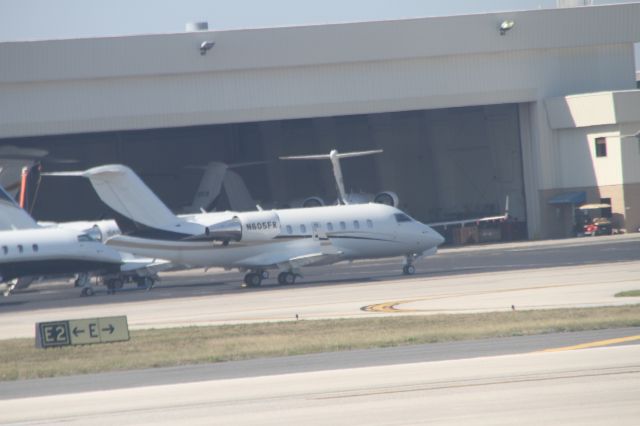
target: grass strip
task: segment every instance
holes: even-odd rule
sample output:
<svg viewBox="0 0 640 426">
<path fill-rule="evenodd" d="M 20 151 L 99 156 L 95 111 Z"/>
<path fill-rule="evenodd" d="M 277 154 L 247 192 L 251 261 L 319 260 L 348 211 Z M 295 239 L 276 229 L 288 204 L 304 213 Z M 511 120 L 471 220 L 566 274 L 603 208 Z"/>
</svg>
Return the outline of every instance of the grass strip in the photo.
<svg viewBox="0 0 640 426">
<path fill-rule="evenodd" d="M 44 349 L 35 349 L 33 339 L 14 339 L 0 341 L 0 380 L 4 381 L 112 371 L 220 362 L 255 358 L 285 356 L 314 353 L 475 339 L 636 326 L 640 326 L 640 304 L 626 306 L 502 312 L 469 314 L 383 317 L 373 317 L 362 319 L 322 320 L 197 327 L 174 328 L 133 331 L 129 342 Z"/>
<path fill-rule="evenodd" d="M 630 291 L 626 291 L 615 294 L 615 297 L 640 297 L 640 290 L 634 290 Z"/>
</svg>

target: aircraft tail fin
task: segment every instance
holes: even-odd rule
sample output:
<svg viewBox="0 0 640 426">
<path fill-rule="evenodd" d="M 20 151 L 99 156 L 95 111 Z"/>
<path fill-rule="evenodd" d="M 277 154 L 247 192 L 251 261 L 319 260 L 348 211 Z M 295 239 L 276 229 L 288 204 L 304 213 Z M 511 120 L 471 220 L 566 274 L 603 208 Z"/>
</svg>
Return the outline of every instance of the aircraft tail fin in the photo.
<svg viewBox="0 0 640 426">
<path fill-rule="evenodd" d="M 252 200 L 248 205 L 244 200 L 251 199 L 251 197 L 246 186 L 239 175 L 231 170 L 238 168 L 249 166 L 265 164 L 265 161 L 255 161 L 253 162 L 248 162 L 228 164 L 220 162 L 211 162 L 204 166 L 189 166 L 189 168 L 201 169 L 205 170 L 203 174 L 191 205 L 182 209 L 186 213 L 193 213 L 210 210 L 212 206 L 221 193 L 223 186 L 225 189 L 230 202 L 230 208 L 233 210 L 250 210 L 254 209 L 255 204 Z M 227 187 L 232 179 L 234 188 L 231 194 Z M 235 203 L 230 199 L 235 196 L 241 198 L 241 201 Z M 242 191 L 242 193 L 236 196 L 236 191 Z M 242 182 L 235 184 L 239 180 Z"/>
<path fill-rule="evenodd" d="M 186 213 L 191 213 L 200 212 L 202 209 L 209 210 L 212 204 L 220 194 L 224 177 L 227 171 L 228 167 L 226 164 L 219 162 L 209 162 L 206 166 L 200 167 L 193 166 L 189 168 L 203 168 L 204 172 L 201 179 L 195 194 L 191 205 L 182 209 Z"/>
<path fill-rule="evenodd" d="M 101 166 L 89 169 L 83 172 L 62 172 L 48 173 L 48 175 L 65 176 L 82 176 L 89 179 L 96 192 L 103 202 L 118 213 L 138 223 L 155 228 L 165 228 L 174 226 L 179 220 L 168 208 L 129 167 L 117 164 Z"/>
<path fill-rule="evenodd" d="M 340 153 L 334 149 L 328 154 L 293 156 L 278 157 L 283 160 L 306 160 L 327 159 L 331 161 L 335 180 L 338 193 L 341 204 L 348 204 L 348 198 L 346 194 L 343 177 L 340 164 L 340 159 L 382 153 L 382 149 L 375 150 Z"/>
<path fill-rule="evenodd" d="M 1 186 L 0 188 L 0 230 L 32 229 L 39 227 L 33 218 L 23 209 L 15 201 Z"/>
</svg>

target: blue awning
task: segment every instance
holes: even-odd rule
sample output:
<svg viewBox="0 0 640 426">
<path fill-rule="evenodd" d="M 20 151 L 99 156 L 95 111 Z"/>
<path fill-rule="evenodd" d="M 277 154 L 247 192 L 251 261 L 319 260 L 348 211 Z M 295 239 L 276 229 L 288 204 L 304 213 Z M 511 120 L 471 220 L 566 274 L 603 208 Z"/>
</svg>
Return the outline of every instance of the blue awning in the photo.
<svg viewBox="0 0 640 426">
<path fill-rule="evenodd" d="M 586 200 L 586 194 L 583 190 L 578 192 L 569 192 L 560 194 L 555 196 L 548 200 L 548 204 L 572 204 L 576 205 L 584 203 Z"/>
</svg>

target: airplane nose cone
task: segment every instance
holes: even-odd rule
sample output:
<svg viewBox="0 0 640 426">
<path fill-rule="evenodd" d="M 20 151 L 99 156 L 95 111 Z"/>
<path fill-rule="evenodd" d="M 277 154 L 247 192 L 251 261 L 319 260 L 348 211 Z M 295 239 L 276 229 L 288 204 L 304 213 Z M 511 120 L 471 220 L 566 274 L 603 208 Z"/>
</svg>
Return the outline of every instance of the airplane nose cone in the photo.
<svg viewBox="0 0 640 426">
<path fill-rule="evenodd" d="M 437 232 L 431 228 L 426 225 L 423 231 L 424 239 L 426 244 L 429 248 L 438 246 L 444 243 L 445 239 Z"/>
</svg>

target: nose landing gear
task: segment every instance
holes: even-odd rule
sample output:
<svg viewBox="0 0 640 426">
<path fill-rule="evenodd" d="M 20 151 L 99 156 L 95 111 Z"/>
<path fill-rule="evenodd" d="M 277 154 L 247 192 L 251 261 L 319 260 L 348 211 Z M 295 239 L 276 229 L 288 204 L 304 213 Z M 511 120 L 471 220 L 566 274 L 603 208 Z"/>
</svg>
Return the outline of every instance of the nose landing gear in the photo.
<svg viewBox="0 0 640 426">
<path fill-rule="evenodd" d="M 403 274 L 406 275 L 414 275 L 415 273 L 415 267 L 412 265 L 407 265 L 403 266 Z"/>
<path fill-rule="evenodd" d="M 402 271 L 404 275 L 414 275 L 415 273 L 415 268 L 413 265 L 414 260 L 416 259 L 416 255 L 407 255 L 406 257 L 405 255 L 405 260 Z"/>
</svg>

